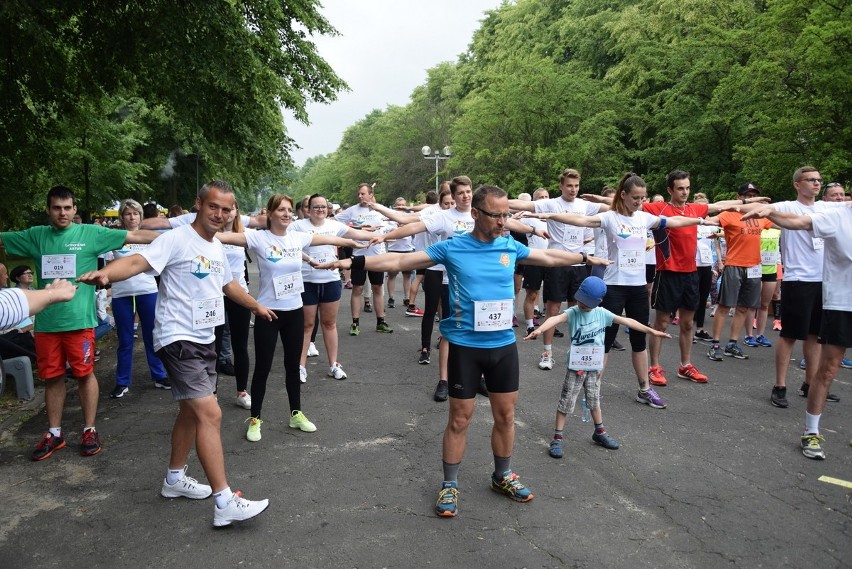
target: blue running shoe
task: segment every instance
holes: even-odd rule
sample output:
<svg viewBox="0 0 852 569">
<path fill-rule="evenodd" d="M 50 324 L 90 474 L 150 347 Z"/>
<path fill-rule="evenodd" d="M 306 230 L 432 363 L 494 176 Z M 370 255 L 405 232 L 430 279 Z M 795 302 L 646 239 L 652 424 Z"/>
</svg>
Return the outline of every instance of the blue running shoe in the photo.
<svg viewBox="0 0 852 569">
<path fill-rule="evenodd" d="M 754 336 L 745 336 L 744 339 L 744 344 L 750 347 L 758 347 L 759 345 Z"/>
<path fill-rule="evenodd" d="M 844 368 L 851 369 L 852 369 L 852 360 L 845 358 L 843 358 L 840 365 Z"/>
<path fill-rule="evenodd" d="M 769 340 L 763 335 L 758 335 L 755 340 L 758 345 L 764 347 L 772 347 L 773 343 Z"/>
<path fill-rule="evenodd" d="M 558 459 L 563 457 L 563 438 L 555 438 L 550 442 L 549 452 L 550 456 Z"/>
<path fill-rule="evenodd" d="M 748 359 L 749 356 L 745 354 L 737 344 L 736 342 L 731 342 L 729 341 L 725 348 L 723 352 L 725 356 L 732 357 L 736 359 Z"/>
<path fill-rule="evenodd" d="M 806 370 L 806 361 L 804 358 L 800 360 L 799 365 L 800 369 Z"/>
<path fill-rule="evenodd" d="M 613 439 L 605 432 L 601 433 L 594 433 L 592 437 L 593 441 L 597 444 L 604 447 L 604 448 L 614 450 L 619 448 L 619 443 Z"/>
<path fill-rule="evenodd" d="M 443 517 L 453 517 L 457 514 L 458 491 L 456 481 L 444 481 L 438 497 L 435 509 L 437 515 Z"/>
<path fill-rule="evenodd" d="M 523 485 L 519 480 L 518 475 L 509 470 L 502 473 L 502 478 L 498 479 L 492 475 L 491 482 L 491 488 L 496 492 L 503 494 L 516 501 L 521 502 L 527 502 L 533 499 L 534 497 L 530 490 Z"/>
</svg>

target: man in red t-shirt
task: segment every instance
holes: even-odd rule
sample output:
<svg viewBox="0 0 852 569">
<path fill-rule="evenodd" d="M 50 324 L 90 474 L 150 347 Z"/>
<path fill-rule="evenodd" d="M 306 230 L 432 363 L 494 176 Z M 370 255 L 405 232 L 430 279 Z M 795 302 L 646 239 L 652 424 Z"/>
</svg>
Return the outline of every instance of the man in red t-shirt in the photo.
<svg viewBox="0 0 852 569">
<path fill-rule="evenodd" d="M 696 226 L 677 228 L 668 228 L 655 233 L 656 249 L 656 271 L 652 292 L 652 306 L 656 312 L 653 328 L 665 332 L 670 324 L 674 314 L 678 312 L 680 329 L 679 342 L 681 360 L 678 369 L 678 377 L 700 383 L 708 382 L 708 377 L 700 372 L 691 362 L 691 354 L 694 329 L 693 316 L 698 305 L 707 299 L 699 299 L 698 273 L 695 261 L 697 245 L 697 231 Z M 747 200 L 729 200 L 708 204 L 687 203 L 691 189 L 689 171 L 675 170 L 667 175 L 666 183 L 670 201 L 643 204 L 643 210 L 657 216 L 681 216 L 702 218 L 749 202 L 767 202 L 767 198 L 751 198 Z M 662 337 L 649 336 L 650 367 L 649 372 L 649 382 L 654 385 L 663 386 L 668 385 L 664 370 L 660 364 Z M 582 195 L 584 199 L 592 200 L 593 196 Z"/>
</svg>

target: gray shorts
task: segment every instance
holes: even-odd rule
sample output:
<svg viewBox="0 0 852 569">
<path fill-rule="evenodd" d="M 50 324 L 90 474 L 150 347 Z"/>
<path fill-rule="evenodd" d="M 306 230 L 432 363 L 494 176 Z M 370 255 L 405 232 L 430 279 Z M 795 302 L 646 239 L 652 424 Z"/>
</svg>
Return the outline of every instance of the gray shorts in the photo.
<svg viewBox="0 0 852 569">
<path fill-rule="evenodd" d="M 201 344 L 183 340 L 178 340 L 162 348 L 157 352 L 167 372 L 172 387 L 171 392 L 175 400 L 198 399 L 215 394 L 217 379 L 216 365 L 217 359 L 215 348 L 215 343 Z"/>
<path fill-rule="evenodd" d="M 600 407 L 600 372 L 596 371 L 586 371 L 580 372 L 568 369 L 566 373 L 557 409 L 559 412 L 567 415 L 573 413 L 578 395 L 579 395 L 581 388 L 585 388 L 585 398 L 589 409 L 595 409 Z"/>
<path fill-rule="evenodd" d="M 760 304 L 761 289 L 762 285 L 760 276 L 753 278 L 747 278 L 748 267 L 725 266 L 722 275 L 722 280 L 719 298 L 719 304 L 728 307 L 740 306 L 750 308 L 758 308 Z"/>
</svg>

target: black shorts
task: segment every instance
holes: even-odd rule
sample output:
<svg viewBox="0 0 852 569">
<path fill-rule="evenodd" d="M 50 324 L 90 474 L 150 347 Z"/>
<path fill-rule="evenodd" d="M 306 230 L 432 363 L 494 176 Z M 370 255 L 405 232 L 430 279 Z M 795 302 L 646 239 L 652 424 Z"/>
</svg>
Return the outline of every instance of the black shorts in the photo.
<svg viewBox="0 0 852 569">
<path fill-rule="evenodd" d="M 658 311 L 673 314 L 681 308 L 692 313 L 698 304 L 699 290 L 699 281 L 697 271 L 687 273 L 662 270 L 656 272 L 653 283 L 651 298 L 653 308 Z"/>
<path fill-rule="evenodd" d="M 470 399 L 475 398 L 481 377 L 484 377 L 489 392 L 496 393 L 513 393 L 519 390 L 519 363 L 517 345 L 513 343 L 499 348 L 474 348 L 449 343 L 448 362 L 449 396 L 460 399 Z"/>
<path fill-rule="evenodd" d="M 827 310 L 823 310 L 821 321 L 821 328 L 818 340 L 820 344 L 827 344 L 847 348 L 852 347 L 852 312 L 847 311 Z"/>
<path fill-rule="evenodd" d="M 349 247 L 338 247 L 338 258 L 341 259 L 351 258 L 353 255 L 353 248 Z"/>
<path fill-rule="evenodd" d="M 523 289 L 538 291 L 541 287 L 544 277 L 544 267 L 535 265 L 524 265 L 524 270 Z"/>
<path fill-rule="evenodd" d="M 579 266 L 557 267 L 549 267 L 544 270 L 544 300 L 547 302 L 561 302 L 565 301 L 574 302 L 574 296 L 583 280 L 587 277 L 586 265 Z"/>
<path fill-rule="evenodd" d="M 426 271 L 426 269 L 416 269 L 416 275 L 421 275 L 421 276 L 425 275 Z"/>
<path fill-rule="evenodd" d="M 777 277 L 777 272 L 767 274 L 765 273 L 761 275 L 761 282 L 777 282 L 778 278 Z"/>
<path fill-rule="evenodd" d="M 822 282 L 807 282 L 782 280 L 781 288 L 782 329 L 780 333 L 781 337 L 798 340 L 806 340 L 810 335 L 819 336 L 823 311 L 822 306 Z"/>
<path fill-rule="evenodd" d="M 361 286 L 365 284 L 368 276 L 371 285 L 383 285 L 385 272 L 366 271 L 362 270 L 352 269 L 351 274 L 351 281 L 354 286 Z"/>
</svg>

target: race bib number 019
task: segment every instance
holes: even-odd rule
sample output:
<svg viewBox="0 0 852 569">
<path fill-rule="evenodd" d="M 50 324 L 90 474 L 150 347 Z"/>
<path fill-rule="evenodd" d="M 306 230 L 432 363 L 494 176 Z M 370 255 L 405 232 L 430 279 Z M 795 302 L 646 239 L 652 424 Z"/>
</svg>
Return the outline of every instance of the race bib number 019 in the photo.
<svg viewBox="0 0 852 569">
<path fill-rule="evenodd" d="M 474 301 L 474 331 L 489 331 L 508 330 L 512 328 L 513 304 L 513 299 L 496 301 Z"/>
<path fill-rule="evenodd" d="M 72 254 L 61 254 L 57 255 L 48 255 L 42 256 L 42 279 L 71 279 L 76 278 L 76 255 Z"/>
<path fill-rule="evenodd" d="M 209 328 L 224 324 L 225 320 L 224 306 L 223 297 L 216 297 L 216 298 L 200 300 L 194 300 L 192 304 L 193 320 L 193 329 L 197 330 Z"/>
</svg>

